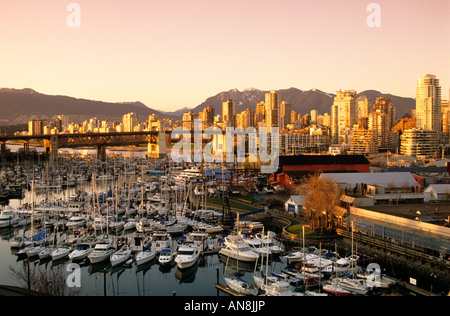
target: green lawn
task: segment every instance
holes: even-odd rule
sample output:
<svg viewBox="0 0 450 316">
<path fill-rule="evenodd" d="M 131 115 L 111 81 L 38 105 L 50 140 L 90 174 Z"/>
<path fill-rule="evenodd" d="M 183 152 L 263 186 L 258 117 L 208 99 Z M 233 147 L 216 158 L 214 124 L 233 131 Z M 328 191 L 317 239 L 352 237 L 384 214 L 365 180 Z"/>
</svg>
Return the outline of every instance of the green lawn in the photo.
<svg viewBox="0 0 450 316">
<path fill-rule="evenodd" d="M 335 231 L 316 229 L 314 232 L 311 228 L 305 227 L 305 237 L 309 237 L 320 236 L 322 237 L 327 236 L 335 236 Z M 286 231 L 290 233 L 299 235 L 300 237 L 302 234 L 302 226 L 304 225 L 299 224 L 295 224 L 286 228 Z"/>
<path fill-rule="evenodd" d="M 240 203 L 234 200 L 229 199 L 229 203 L 231 208 L 233 208 L 245 211 L 251 211 L 261 209 L 261 206 L 252 206 L 245 204 Z M 221 206 L 223 205 L 223 199 L 217 198 L 208 198 L 207 200 L 207 204 L 208 203 L 216 205 Z"/>
</svg>

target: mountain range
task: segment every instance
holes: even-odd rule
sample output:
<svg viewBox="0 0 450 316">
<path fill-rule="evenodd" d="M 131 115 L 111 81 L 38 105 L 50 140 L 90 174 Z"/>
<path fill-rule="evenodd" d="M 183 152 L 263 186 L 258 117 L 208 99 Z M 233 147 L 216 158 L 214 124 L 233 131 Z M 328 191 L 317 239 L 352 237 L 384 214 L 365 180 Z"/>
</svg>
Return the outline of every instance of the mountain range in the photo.
<svg viewBox="0 0 450 316">
<path fill-rule="evenodd" d="M 277 90 L 280 95 L 280 100 L 291 104 L 291 109 L 302 115 L 308 113 L 313 109 L 317 110 L 319 114 L 329 113 L 334 100 L 335 94 L 327 93 L 317 89 L 313 89 L 304 91 L 291 87 L 293 88 Z M 168 115 L 179 116 L 190 110 L 197 114 L 210 104 L 215 110 L 215 114 L 221 114 L 222 108 L 222 103 L 228 99 L 232 100 L 237 103 L 238 113 L 248 108 L 254 111 L 257 103 L 265 101 L 265 93 L 270 92 L 252 88 L 241 91 L 234 89 L 223 92 L 208 98 L 201 104 L 191 109 L 185 108 L 180 111 L 170 112 L 164 112 Z M 411 110 L 415 108 L 415 99 L 402 97 L 384 93 L 374 90 L 367 90 L 358 93 L 358 97 L 364 95 L 369 99 L 369 106 L 375 103 L 376 99 L 380 97 L 389 98 L 392 105 L 396 107 L 397 113 L 399 117 L 406 113 L 411 113 Z"/>
<path fill-rule="evenodd" d="M 232 89 L 207 98 L 204 102 L 193 108 L 185 108 L 172 112 L 165 112 L 153 109 L 138 101 L 134 102 L 122 102 L 114 103 L 82 99 L 66 96 L 41 94 L 29 88 L 23 89 L 17 89 L 1 88 L 0 93 L 0 125 L 22 124 L 34 119 L 50 120 L 60 114 L 69 116 L 71 122 L 81 122 L 92 117 L 96 117 L 102 120 L 121 121 L 124 114 L 131 112 L 137 113 L 141 121 L 147 120 L 149 114 L 155 114 L 162 118 L 181 119 L 183 114 L 190 110 L 197 114 L 210 104 L 215 110 L 216 115 L 221 113 L 222 102 L 230 99 L 237 103 L 238 113 L 248 108 L 255 110 L 256 104 L 265 100 L 265 91 L 252 88 L 241 91 Z M 281 100 L 291 104 L 292 110 L 304 115 L 314 109 L 318 110 L 318 114 L 329 113 L 335 95 L 316 89 L 304 91 L 294 88 L 278 90 Z M 406 98 L 389 94 L 385 94 L 374 90 L 367 90 L 359 93 L 359 95 L 365 95 L 370 101 L 370 105 L 375 103 L 376 98 L 383 97 L 391 99 L 391 103 L 395 106 L 399 117 L 415 108 L 415 100 L 411 98 Z"/>
</svg>

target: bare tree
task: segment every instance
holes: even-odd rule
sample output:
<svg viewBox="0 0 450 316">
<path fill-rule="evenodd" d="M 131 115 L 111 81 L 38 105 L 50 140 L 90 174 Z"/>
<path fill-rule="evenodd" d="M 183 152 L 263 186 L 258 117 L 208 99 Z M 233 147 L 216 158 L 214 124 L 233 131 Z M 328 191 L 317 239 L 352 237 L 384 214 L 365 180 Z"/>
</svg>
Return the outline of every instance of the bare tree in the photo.
<svg viewBox="0 0 450 316">
<path fill-rule="evenodd" d="M 299 193 L 304 195 L 303 206 L 306 212 L 306 215 L 310 217 L 313 229 L 327 227 L 332 222 L 331 219 L 334 213 L 336 207 L 339 203 L 339 199 L 341 195 L 338 185 L 329 179 L 320 178 L 320 175 L 314 175 L 309 178 L 307 182 L 299 188 Z"/>
<path fill-rule="evenodd" d="M 52 296 L 77 295 L 79 294 L 79 290 L 70 289 L 67 294 L 66 280 L 64 270 L 64 265 L 55 266 L 50 269 L 40 269 L 40 267 L 26 260 L 22 265 L 10 266 L 10 272 L 12 277 L 21 283 L 24 283 L 29 293 L 33 292 L 38 293 L 43 296 Z"/>
</svg>

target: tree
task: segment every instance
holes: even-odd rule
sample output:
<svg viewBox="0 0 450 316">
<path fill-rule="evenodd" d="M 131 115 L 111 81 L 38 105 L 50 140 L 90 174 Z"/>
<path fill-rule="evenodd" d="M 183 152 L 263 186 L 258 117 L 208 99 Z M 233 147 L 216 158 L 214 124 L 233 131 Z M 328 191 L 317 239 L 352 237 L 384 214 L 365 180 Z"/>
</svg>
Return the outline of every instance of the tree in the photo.
<svg viewBox="0 0 450 316">
<path fill-rule="evenodd" d="M 339 186 L 334 182 L 329 179 L 325 179 L 318 175 L 314 175 L 309 178 L 307 182 L 299 188 L 299 193 L 305 196 L 303 203 L 303 207 L 307 216 L 311 219 L 312 229 L 328 227 L 332 223 L 331 219 L 339 202 L 340 194 Z"/>
</svg>

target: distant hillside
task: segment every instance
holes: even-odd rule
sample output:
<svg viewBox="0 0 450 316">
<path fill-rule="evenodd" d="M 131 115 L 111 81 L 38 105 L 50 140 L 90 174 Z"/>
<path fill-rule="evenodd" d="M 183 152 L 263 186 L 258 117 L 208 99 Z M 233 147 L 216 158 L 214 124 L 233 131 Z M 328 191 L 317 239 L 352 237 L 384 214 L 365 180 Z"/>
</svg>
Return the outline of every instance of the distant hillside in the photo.
<svg viewBox="0 0 450 316">
<path fill-rule="evenodd" d="M 190 109 L 186 108 L 171 112 L 165 112 L 152 109 L 140 102 L 130 102 L 112 103 L 75 98 L 67 96 L 55 96 L 42 94 L 30 89 L 12 89 L 2 88 L 0 92 L 0 125 L 24 124 L 33 119 L 50 120 L 56 116 L 61 114 L 69 116 L 70 121 L 79 122 L 94 117 L 104 120 L 121 121 L 124 114 L 131 112 L 137 113 L 140 121 L 146 121 L 149 114 L 156 114 L 162 118 L 170 118 L 181 119 L 183 114 Z M 309 113 L 314 109 L 318 110 L 319 114 L 330 113 L 331 106 L 335 95 L 316 89 L 305 91 L 294 88 L 278 90 L 281 100 L 291 104 L 293 110 L 301 114 Z M 222 112 L 222 102 L 231 99 L 238 104 L 238 113 L 248 108 L 254 111 L 257 103 L 265 101 L 265 91 L 253 88 L 240 91 L 236 89 L 229 90 L 207 98 L 204 102 L 190 110 L 197 114 L 210 104 L 215 110 L 216 115 Z M 398 118 L 415 108 L 415 100 L 411 98 L 405 98 L 372 90 L 367 90 L 359 93 L 359 95 L 366 95 L 372 105 L 378 97 L 385 97 L 391 99 L 392 103 L 397 109 Z"/>
<path fill-rule="evenodd" d="M 147 120 L 149 115 L 155 113 L 161 117 L 166 117 L 166 115 L 147 107 L 143 104 L 138 102 L 112 103 L 75 98 L 66 96 L 55 96 L 42 94 L 30 89 L 8 89 L 4 88 L 0 90 L 0 124 L 4 125 L 21 124 L 26 123 L 30 120 L 37 119 L 49 120 L 58 115 L 67 115 L 71 121 L 78 122 L 94 117 L 104 120 L 112 120 L 121 121 L 124 114 L 131 112 L 137 113 L 141 121 Z"/>
</svg>

